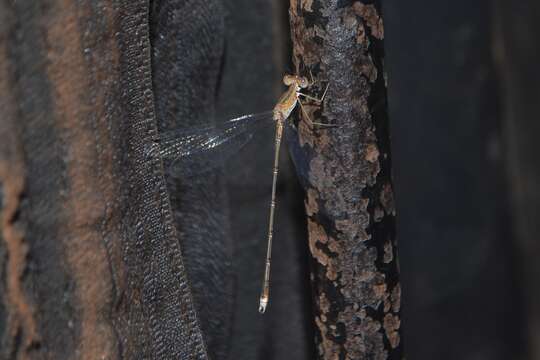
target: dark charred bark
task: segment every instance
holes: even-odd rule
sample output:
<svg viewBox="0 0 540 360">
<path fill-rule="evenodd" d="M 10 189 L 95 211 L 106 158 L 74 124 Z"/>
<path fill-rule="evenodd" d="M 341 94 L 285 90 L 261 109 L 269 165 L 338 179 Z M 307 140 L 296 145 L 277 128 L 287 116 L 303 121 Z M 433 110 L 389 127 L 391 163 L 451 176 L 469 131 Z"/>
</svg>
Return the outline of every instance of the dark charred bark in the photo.
<svg viewBox="0 0 540 360">
<path fill-rule="evenodd" d="M 190 290 L 167 191 L 162 162 L 159 156 L 157 126 L 154 111 L 149 34 L 149 3 L 143 0 L 99 1 L 80 2 L 63 0 L 15 1 L 1 0 L 0 5 L 0 184 L 2 195 L 0 246 L 2 305 L 0 359 L 41 359 L 102 358 L 106 359 L 161 358 L 207 359 L 206 350 Z"/>
<path fill-rule="evenodd" d="M 379 1 L 373 2 L 324 0 L 304 1 L 292 0 L 290 9 L 293 44 L 293 57 L 298 73 L 309 78 L 311 72 L 320 84 L 311 86 L 307 91 L 322 90 L 325 83 L 330 85 L 323 105 L 305 102 L 306 112 L 314 122 L 333 124 L 331 128 L 310 128 L 305 120 L 299 123 L 299 143 L 309 162 L 306 177 L 308 227 L 310 250 L 313 257 L 312 280 L 316 316 L 318 359 L 402 359 L 402 344 L 400 330 L 400 289 L 395 237 L 395 213 L 392 188 L 385 77 L 383 67 L 383 43 L 384 33 Z"/>
</svg>

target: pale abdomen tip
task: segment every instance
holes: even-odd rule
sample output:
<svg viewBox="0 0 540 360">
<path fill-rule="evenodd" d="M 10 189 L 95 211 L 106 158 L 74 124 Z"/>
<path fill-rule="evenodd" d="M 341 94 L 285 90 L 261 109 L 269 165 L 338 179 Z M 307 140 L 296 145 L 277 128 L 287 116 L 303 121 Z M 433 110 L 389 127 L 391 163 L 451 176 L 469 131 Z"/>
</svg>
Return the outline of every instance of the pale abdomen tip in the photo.
<svg viewBox="0 0 540 360">
<path fill-rule="evenodd" d="M 264 314 L 266 310 L 266 308 L 268 304 L 268 298 L 266 297 L 262 297 L 260 298 L 259 307 L 259 312 L 262 314 Z"/>
</svg>

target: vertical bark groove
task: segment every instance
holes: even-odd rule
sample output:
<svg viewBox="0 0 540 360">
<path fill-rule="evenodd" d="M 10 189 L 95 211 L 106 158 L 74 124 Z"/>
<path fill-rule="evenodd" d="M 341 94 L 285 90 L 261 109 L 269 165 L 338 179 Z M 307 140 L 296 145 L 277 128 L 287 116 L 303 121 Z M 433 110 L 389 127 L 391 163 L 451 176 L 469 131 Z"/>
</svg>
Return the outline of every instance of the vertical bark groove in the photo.
<svg viewBox="0 0 540 360">
<path fill-rule="evenodd" d="M 20 135 L 13 120 L 17 111 L 13 105 L 14 101 L 10 85 L 10 69 L 6 62 L 0 61 L 0 93 L 6 94 L 0 98 L 0 108 L 3 112 L 0 128 L 0 237 L 3 259 L 0 259 L 2 280 L 4 284 L 0 287 L 5 308 L 5 319 L 0 319 L 3 323 L 4 333 L 0 332 L 2 349 L 0 356 L 4 357 L 17 356 L 40 341 L 39 333 L 34 315 L 34 307 L 24 290 L 23 276 L 27 268 L 28 245 L 25 238 L 24 227 L 19 223 L 18 218 L 25 187 L 25 168 Z M 0 4 L 0 34 L 8 29 L 13 25 L 8 8 Z M 8 50 L 6 46 L 0 46 L 0 59 L 6 58 Z"/>
<path fill-rule="evenodd" d="M 5 306 L 0 309 L 0 327 L 8 319 L 7 329 L 2 330 L 2 358 L 176 358 L 207 359 L 206 348 L 193 300 L 175 227 L 161 159 L 154 150 L 159 146 L 153 99 L 149 31 L 149 2 L 145 0 L 80 2 L 64 0 L 49 0 L 41 2 L 0 0 L 0 186 L 3 192 L 1 243 L 0 255 L 6 254 L 1 278 Z"/>
</svg>

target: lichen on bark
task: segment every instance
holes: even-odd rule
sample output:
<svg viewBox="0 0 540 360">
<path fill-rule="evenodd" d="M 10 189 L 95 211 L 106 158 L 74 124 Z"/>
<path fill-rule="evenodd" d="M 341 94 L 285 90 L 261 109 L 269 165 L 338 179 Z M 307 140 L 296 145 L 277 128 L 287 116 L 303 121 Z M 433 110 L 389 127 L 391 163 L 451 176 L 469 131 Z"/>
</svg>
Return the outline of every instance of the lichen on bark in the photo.
<svg viewBox="0 0 540 360">
<path fill-rule="evenodd" d="M 390 167 L 390 155 L 386 98 L 386 84 L 383 74 L 383 45 L 384 31 L 379 2 L 323 0 L 291 0 L 290 14 L 293 45 L 293 59 L 298 73 L 316 80 L 307 91 L 320 92 L 329 84 L 327 95 L 322 105 L 304 102 L 305 113 L 315 122 L 336 125 L 332 127 L 319 128 L 308 126 L 308 121 L 300 121 L 298 125 L 298 141 L 309 162 L 306 190 L 306 204 L 310 250 L 313 257 L 312 278 L 317 330 L 316 339 L 318 358 L 323 359 L 402 359 L 402 344 L 400 332 L 400 293 L 395 236 L 395 214 Z"/>
</svg>

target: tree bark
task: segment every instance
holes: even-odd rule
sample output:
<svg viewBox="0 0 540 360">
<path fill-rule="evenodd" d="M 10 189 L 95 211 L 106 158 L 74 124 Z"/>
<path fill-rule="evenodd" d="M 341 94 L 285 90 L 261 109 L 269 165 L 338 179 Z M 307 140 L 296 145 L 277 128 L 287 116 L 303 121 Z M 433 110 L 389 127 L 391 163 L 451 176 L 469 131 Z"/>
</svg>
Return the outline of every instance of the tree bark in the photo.
<svg viewBox="0 0 540 360">
<path fill-rule="evenodd" d="M 0 310 L 1 359 L 95 359 L 169 358 L 206 359 L 207 354 L 188 281 L 168 195 L 158 145 L 157 124 L 154 111 L 149 34 L 149 2 L 144 0 L 98 1 L 78 2 L 61 0 L 31 1 L 1 1 L 0 6 L 0 187 L 3 191 L 1 210 L 1 295 L 4 306 Z"/>
<path fill-rule="evenodd" d="M 298 141 L 309 162 L 306 175 L 306 209 L 308 217 L 309 245 L 313 259 L 312 282 L 317 328 L 316 340 L 318 359 L 400 359 L 402 355 L 402 343 L 400 327 L 400 288 L 395 237 L 395 214 L 391 176 L 390 149 L 386 100 L 386 85 L 383 67 L 383 46 L 384 32 L 379 1 L 372 2 L 325 0 L 302 1 L 291 0 L 290 10 L 293 45 L 293 59 L 298 73 L 309 78 L 313 74 L 317 84 L 309 87 L 307 91 L 321 93 L 325 84 L 330 84 L 322 106 L 304 101 L 307 116 L 314 122 L 332 124 L 336 127 L 309 127 L 305 114 L 298 126 Z"/>
</svg>

